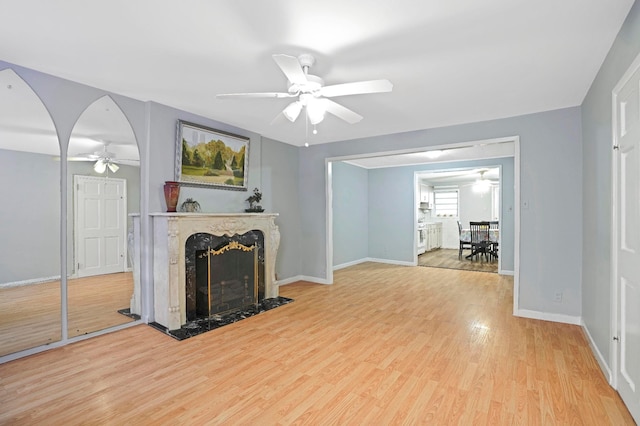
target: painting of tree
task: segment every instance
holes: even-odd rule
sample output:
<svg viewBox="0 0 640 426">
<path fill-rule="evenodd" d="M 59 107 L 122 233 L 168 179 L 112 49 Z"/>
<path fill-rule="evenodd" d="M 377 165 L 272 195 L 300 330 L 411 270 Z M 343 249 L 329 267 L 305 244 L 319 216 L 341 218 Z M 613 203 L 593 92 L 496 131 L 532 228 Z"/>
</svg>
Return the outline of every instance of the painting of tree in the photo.
<svg viewBox="0 0 640 426">
<path fill-rule="evenodd" d="M 247 156 L 249 144 L 249 138 L 216 130 L 203 126 L 179 120 L 176 145 L 177 149 L 176 158 L 180 160 L 176 162 L 176 180 L 184 184 L 213 186 L 225 189 L 247 190 Z"/>
</svg>

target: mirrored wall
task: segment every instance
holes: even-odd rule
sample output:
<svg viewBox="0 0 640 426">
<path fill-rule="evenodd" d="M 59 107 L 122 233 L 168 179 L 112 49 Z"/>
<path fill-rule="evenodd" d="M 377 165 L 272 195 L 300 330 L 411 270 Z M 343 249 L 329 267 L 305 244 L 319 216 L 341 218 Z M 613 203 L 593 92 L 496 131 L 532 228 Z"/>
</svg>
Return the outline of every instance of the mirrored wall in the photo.
<svg viewBox="0 0 640 426">
<path fill-rule="evenodd" d="M 138 318 L 130 313 L 130 300 L 133 293 L 132 256 L 129 233 L 131 229 L 130 213 L 139 213 L 140 187 L 139 153 L 134 133 L 126 117 L 110 96 L 104 96 L 93 103 L 84 111 L 73 128 L 68 149 L 67 243 L 68 277 L 68 334 L 70 338 L 133 321 Z"/>
<path fill-rule="evenodd" d="M 0 169 L 2 173 L 2 201 L 0 205 L 0 328 L 0 356 L 61 340 L 60 223 L 61 200 L 60 187 L 60 146 L 52 119 L 41 101 L 28 84 L 11 69 L 0 70 Z"/>
<path fill-rule="evenodd" d="M 89 104 L 75 123 L 64 156 L 66 141 L 59 142 L 54 121 L 35 91 L 11 68 L 0 69 L 0 165 L 3 189 L 0 210 L 0 357 L 132 322 L 140 318 L 129 311 L 133 290 L 133 260 L 131 215 L 140 213 L 140 166 L 138 146 L 131 124 L 112 97 L 104 96 Z M 67 170 L 66 205 L 62 206 L 61 171 Z M 62 264 L 61 246 L 66 241 L 66 277 L 61 278 Z M 68 228 L 65 236 L 61 235 L 63 220 Z"/>
</svg>

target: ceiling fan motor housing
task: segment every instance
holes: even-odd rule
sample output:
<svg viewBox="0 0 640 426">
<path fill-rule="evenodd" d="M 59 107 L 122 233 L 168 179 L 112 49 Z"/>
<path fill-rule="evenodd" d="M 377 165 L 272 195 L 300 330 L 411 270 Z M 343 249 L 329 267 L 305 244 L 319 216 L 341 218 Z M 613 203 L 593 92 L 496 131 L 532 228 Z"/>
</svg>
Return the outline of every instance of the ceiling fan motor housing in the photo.
<svg viewBox="0 0 640 426">
<path fill-rule="evenodd" d="M 305 72 L 309 70 L 307 69 L 315 64 L 315 58 L 310 54 L 302 54 L 298 56 L 298 60 L 300 64 Z"/>
<path fill-rule="evenodd" d="M 288 92 L 291 94 L 312 94 L 317 97 L 320 96 L 320 90 L 324 85 L 324 80 L 318 76 L 307 74 L 307 82 L 299 84 L 292 83 L 289 87 Z"/>
</svg>

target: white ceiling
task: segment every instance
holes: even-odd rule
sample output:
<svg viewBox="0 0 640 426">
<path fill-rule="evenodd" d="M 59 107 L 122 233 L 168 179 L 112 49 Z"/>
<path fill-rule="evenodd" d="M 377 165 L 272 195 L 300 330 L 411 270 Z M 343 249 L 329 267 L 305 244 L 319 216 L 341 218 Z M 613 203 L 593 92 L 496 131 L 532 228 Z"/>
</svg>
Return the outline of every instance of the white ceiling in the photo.
<svg viewBox="0 0 640 426">
<path fill-rule="evenodd" d="M 369 2 L 352 0 L 215 0 L 138 0 L 82 1 L 21 0 L 3 2 L 0 32 L 0 56 L 3 60 L 142 100 L 152 100 L 246 129 L 276 140 L 296 145 L 324 143 L 499 118 L 580 105 L 634 0 L 446 0 L 402 0 Z M 220 100 L 215 94 L 237 92 L 286 91 L 286 79 L 270 55 L 277 53 L 292 55 L 311 52 L 317 59 L 311 72 L 322 77 L 327 85 L 356 81 L 387 78 L 394 84 L 393 92 L 342 97 L 335 100 L 365 117 L 361 122 L 351 125 L 329 115 L 318 127 L 318 135 L 306 134 L 303 118 L 292 124 L 285 120 L 272 121 L 290 101 L 283 99 Z"/>
<path fill-rule="evenodd" d="M 421 173 L 418 175 L 420 182 L 437 187 L 439 186 L 458 185 L 473 183 L 481 179 L 488 180 L 493 183 L 498 183 L 500 176 L 500 168 L 496 168 L 482 167 L 480 168 L 455 169 L 447 170 Z"/>
<path fill-rule="evenodd" d="M 496 158 L 511 157 L 515 156 L 515 143 L 511 140 L 503 141 L 487 141 L 487 143 L 477 142 L 470 146 L 466 146 L 442 149 L 433 149 L 429 151 L 424 150 L 390 154 L 372 155 L 346 160 L 344 162 L 364 168 L 369 169 L 438 163 L 446 163 L 469 160 L 475 160 Z"/>
</svg>

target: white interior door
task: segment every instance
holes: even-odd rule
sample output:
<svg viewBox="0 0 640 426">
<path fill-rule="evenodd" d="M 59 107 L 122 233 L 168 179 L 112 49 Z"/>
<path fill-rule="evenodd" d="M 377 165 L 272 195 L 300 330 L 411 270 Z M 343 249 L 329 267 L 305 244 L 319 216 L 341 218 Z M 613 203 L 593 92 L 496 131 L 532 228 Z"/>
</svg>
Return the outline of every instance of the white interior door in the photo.
<svg viewBox="0 0 640 426">
<path fill-rule="evenodd" d="M 75 221 L 75 237 L 76 275 L 80 277 L 121 272 L 125 272 L 126 246 L 126 181 L 121 179 L 84 176 L 75 175 L 74 179 Z"/>
<path fill-rule="evenodd" d="M 635 420 L 640 423 L 640 195 L 640 67 L 636 67 L 628 79 L 622 81 L 619 91 L 614 94 L 615 98 L 616 135 L 617 149 L 614 168 L 616 182 L 614 230 L 615 254 L 615 283 L 617 291 L 616 309 L 617 313 L 616 336 L 618 347 L 615 372 L 618 391 Z"/>
</svg>

